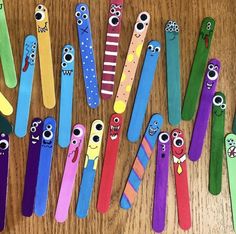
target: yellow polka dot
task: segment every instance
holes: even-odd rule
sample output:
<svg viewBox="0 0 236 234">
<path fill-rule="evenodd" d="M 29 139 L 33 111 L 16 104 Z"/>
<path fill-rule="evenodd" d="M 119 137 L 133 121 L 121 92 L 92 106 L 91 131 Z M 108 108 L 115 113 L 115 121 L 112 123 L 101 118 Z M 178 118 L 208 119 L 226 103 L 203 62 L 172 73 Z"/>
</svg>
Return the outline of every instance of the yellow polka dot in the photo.
<svg viewBox="0 0 236 234">
<path fill-rule="evenodd" d="M 122 73 L 121 80 L 122 83 L 126 78 L 126 74 Z"/>
<path fill-rule="evenodd" d="M 128 62 L 132 62 L 134 58 L 133 54 L 130 54 L 127 56 Z"/>
<path fill-rule="evenodd" d="M 137 46 L 139 47 L 136 48 L 136 53 L 137 57 L 140 57 L 142 49 L 142 45 L 141 44 Z"/>
<path fill-rule="evenodd" d="M 129 86 L 126 86 L 126 92 L 128 92 L 128 94 L 131 90 L 131 85 L 127 85 Z"/>
<path fill-rule="evenodd" d="M 115 112 L 120 114 L 124 112 L 126 107 L 125 102 L 120 100 L 118 101 L 116 101 L 114 105 L 114 110 Z"/>
</svg>

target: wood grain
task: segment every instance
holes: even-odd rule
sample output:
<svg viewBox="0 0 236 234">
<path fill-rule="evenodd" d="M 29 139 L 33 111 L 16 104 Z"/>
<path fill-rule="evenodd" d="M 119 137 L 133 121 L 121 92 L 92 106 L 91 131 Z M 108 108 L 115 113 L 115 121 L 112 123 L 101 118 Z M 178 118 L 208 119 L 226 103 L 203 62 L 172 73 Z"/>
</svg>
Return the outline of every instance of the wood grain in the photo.
<svg viewBox="0 0 236 234">
<path fill-rule="evenodd" d="M 123 134 L 123 141 L 121 142 L 114 183 L 111 209 L 107 214 L 102 215 L 96 212 L 96 207 L 98 188 L 101 173 L 102 157 L 99 161 L 94 193 L 88 218 L 81 220 L 75 217 L 75 210 L 84 157 L 81 158 L 70 209 L 69 218 L 64 225 L 56 223 L 54 217 L 67 151 L 56 147 L 53 160 L 47 214 L 42 218 L 35 217 L 25 218 L 21 216 L 21 204 L 26 163 L 27 157 L 28 135 L 23 139 L 18 139 L 12 135 L 11 140 L 9 185 L 7 211 L 7 225 L 4 233 L 55 233 L 60 234 L 65 233 L 108 234 L 129 234 L 133 233 L 142 234 L 153 233 L 151 226 L 152 209 L 154 186 L 155 159 L 154 153 L 146 173 L 134 207 L 128 212 L 119 209 L 119 200 L 134 158 L 138 148 L 138 144 L 130 144 L 125 137 L 141 66 L 139 67 L 125 117 L 125 124 Z M 186 87 L 202 18 L 206 16 L 211 16 L 216 19 L 216 28 L 211 49 L 210 56 L 219 58 L 222 63 L 222 69 L 218 89 L 225 93 L 227 102 L 226 125 L 226 132 L 231 131 L 232 120 L 235 109 L 235 77 L 236 69 L 235 62 L 236 46 L 235 42 L 236 34 L 236 0 L 168 0 L 164 1 L 158 0 L 126 0 L 122 26 L 120 51 L 118 61 L 116 89 L 122 70 L 133 29 L 134 23 L 139 12 L 145 10 L 151 14 L 151 24 L 147 36 L 148 40 L 154 39 L 161 40 L 162 50 L 147 112 L 145 120 L 146 125 L 153 112 L 160 112 L 165 116 L 165 122 L 164 129 L 169 131 L 173 129 L 167 122 L 166 82 L 164 38 L 164 24 L 169 19 L 175 19 L 180 26 L 181 55 L 182 99 Z M 77 53 L 76 60 L 76 69 L 74 93 L 74 105 L 73 124 L 78 122 L 84 124 L 88 130 L 92 121 L 96 118 L 101 118 L 107 126 L 110 116 L 113 112 L 113 100 L 103 101 L 97 110 L 92 110 L 86 105 L 75 22 L 74 11 L 77 1 L 29 0 L 5 0 L 6 13 L 18 77 L 19 77 L 24 37 L 28 34 L 36 34 L 34 16 L 34 9 L 39 2 L 47 6 L 49 13 L 57 101 L 59 101 L 61 50 L 65 43 L 70 43 L 74 45 Z M 224 158 L 223 167 L 223 178 L 222 193 L 216 197 L 212 196 L 208 191 L 208 187 L 210 128 L 209 129 L 201 158 L 198 163 L 188 162 L 189 182 L 193 227 L 188 233 L 200 234 L 205 233 L 233 233 L 226 165 Z M 90 5 L 91 19 L 99 80 L 101 82 L 101 77 L 106 30 L 108 6 L 108 0 L 84 1 Z M 42 104 L 39 67 L 37 58 L 36 71 L 34 82 L 30 120 L 35 116 L 43 118 L 50 115 L 55 116 L 58 120 L 59 102 L 53 110 L 46 110 Z M 183 233 L 178 225 L 174 185 L 173 164 L 170 163 L 166 233 Z M 0 89 L 15 107 L 17 99 L 17 89 L 11 90 L 6 88 L 1 69 L 0 72 Z M 185 132 L 188 146 L 194 122 L 182 122 L 180 126 Z M 16 115 L 11 115 L 10 119 L 13 123 Z M 88 146 L 86 141 L 84 149 Z M 104 143 L 102 150 L 104 153 Z"/>
</svg>

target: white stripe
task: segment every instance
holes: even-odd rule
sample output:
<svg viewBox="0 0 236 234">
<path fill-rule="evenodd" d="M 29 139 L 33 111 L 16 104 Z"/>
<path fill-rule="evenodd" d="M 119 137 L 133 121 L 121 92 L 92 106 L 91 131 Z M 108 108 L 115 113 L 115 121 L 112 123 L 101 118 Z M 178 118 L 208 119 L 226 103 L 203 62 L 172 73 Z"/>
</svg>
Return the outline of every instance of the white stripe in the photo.
<svg viewBox="0 0 236 234">
<path fill-rule="evenodd" d="M 119 37 L 119 34 L 113 33 L 107 33 L 107 36 L 112 37 Z"/>
<path fill-rule="evenodd" d="M 110 81 L 102 80 L 102 83 L 105 84 L 112 84 L 113 86 L 114 82 L 115 81 Z"/>
<path fill-rule="evenodd" d="M 105 94 L 109 94 L 112 95 L 114 93 L 111 91 L 103 90 L 102 88 L 101 93 Z"/>
<path fill-rule="evenodd" d="M 117 56 L 118 53 L 117 52 L 105 51 L 105 55 Z"/>
<path fill-rule="evenodd" d="M 104 62 L 104 65 L 109 66 L 116 66 L 116 63 L 108 62 Z"/>
<path fill-rule="evenodd" d="M 104 74 L 110 74 L 115 75 L 115 72 L 113 71 L 103 71 Z"/>
<path fill-rule="evenodd" d="M 112 42 L 108 41 L 107 40 L 106 45 L 110 45 L 117 46 L 120 44 L 116 42 Z"/>
</svg>

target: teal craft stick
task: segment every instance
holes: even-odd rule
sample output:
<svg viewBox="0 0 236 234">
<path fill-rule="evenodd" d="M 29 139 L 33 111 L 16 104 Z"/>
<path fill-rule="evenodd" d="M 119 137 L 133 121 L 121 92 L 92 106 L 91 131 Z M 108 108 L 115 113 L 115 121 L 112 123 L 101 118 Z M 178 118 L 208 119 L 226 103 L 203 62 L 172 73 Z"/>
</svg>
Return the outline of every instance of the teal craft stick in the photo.
<svg viewBox="0 0 236 234">
<path fill-rule="evenodd" d="M 236 134 L 236 114 L 235 112 L 233 123 L 233 133 Z"/>
<path fill-rule="evenodd" d="M 33 83 L 35 66 L 35 62 L 37 50 L 37 41 L 36 37 L 32 35 L 28 35 L 25 39 L 24 46 L 24 48 L 22 60 L 21 72 L 20 83 L 18 93 L 17 109 L 16 113 L 15 128 L 15 132 L 16 136 L 20 137 L 24 137 L 26 135 L 27 131 L 29 115 L 31 99 L 32 87 Z"/>
<path fill-rule="evenodd" d="M 4 8 L 3 0 L 0 0 L 0 48 L 0 54 L 1 60 L 4 76 L 6 86 L 10 88 L 14 88 L 17 84 L 17 81 L 15 67 L 12 51 L 10 39 L 7 24 Z"/>
<path fill-rule="evenodd" d="M 179 37 L 179 27 L 175 21 L 173 21 L 169 20 L 166 25 L 165 29 L 166 47 L 166 56 L 167 88 L 168 110 L 168 120 L 171 125 L 177 125 L 180 123 L 181 119 L 181 95 L 180 72 L 180 60 Z"/>
</svg>

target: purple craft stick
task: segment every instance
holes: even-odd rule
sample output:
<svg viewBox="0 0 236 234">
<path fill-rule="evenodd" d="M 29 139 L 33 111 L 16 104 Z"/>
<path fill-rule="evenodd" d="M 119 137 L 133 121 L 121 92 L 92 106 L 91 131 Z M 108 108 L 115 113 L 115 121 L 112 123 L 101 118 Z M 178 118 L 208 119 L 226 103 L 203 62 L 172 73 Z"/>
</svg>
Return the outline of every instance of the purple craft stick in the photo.
<svg viewBox="0 0 236 234">
<path fill-rule="evenodd" d="M 205 77 L 202 89 L 201 96 L 197 113 L 196 117 L 193 131 L 189 150 L 189 159 L 193 161 L 197 161 L 200 158 L 202 150 L 204 140 L 207 128 L 211 110 L 213 98 L 215 93 L 216 88 L 219 76 L 220 68 L 220 61 L 216 59 L 211 59 L 208 63 L 205 75 Z"/>
<path fill-rule="evenodd" d="M 152 227 L 155 232 L 161 232 L 163 231 L 165 227 L 166 207 L 166 202 L 168 183 L 168 169 L 169 165 L 170 149 L 170 138 L 168 133 L 164 132 L 163 132 L 159 135 L 158 140 L 158 142 L 156 158 L 156 167 L 155 184 L 154 201 L 153 208 L 153 212 Z"/>
<path fill-rule="evenodd" d="M 4 227 L 5 227 L 6 209 L 6 199 L 7 194 L 8 174 L 8 165 L 9 145 L 9 138 L 7 134 L 1 133 L 0 138 L 0 232 L 3 231 Z"/>
<path fill-rule="evenodd" d="M 40 151 L 42 137 L 43 127 L 43 121 L 38 118 L 34 118 L 32 122 L 30 130 L 30 136 L 28 152 L 28 157 L 25 176 L 24 190 L 22 204 L 22 212 L 23 216 L 29 217 L 32 215 L 34 208 L 34 203 L 35 195 L 37 180 L 38 170 Z"/>
</svg>

